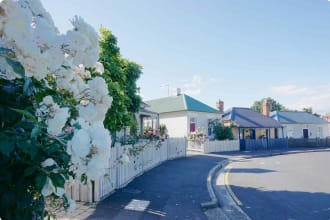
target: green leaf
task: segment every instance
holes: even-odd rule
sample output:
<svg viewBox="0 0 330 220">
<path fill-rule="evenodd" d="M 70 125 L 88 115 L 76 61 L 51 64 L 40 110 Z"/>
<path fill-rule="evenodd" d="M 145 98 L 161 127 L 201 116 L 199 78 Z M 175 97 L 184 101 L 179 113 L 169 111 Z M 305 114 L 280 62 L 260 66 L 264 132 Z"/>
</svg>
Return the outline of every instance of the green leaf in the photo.
<svg viewBox="0 0 330 220">
<path fill-rule="evenodd" d="M 10 141 L 8 137 L 5 134 L 1 133 L 0 134 L 0 152 L 8 157 L 9 157 L 11 153 L 14 149 L 14 143 Z"/>
<path fill-rule="evenodd" d="M 25 110 L 17 109 L 13 108 L 9 108 L 12 110 L 18 113 L 23 115 L 27 118 L 31 120 L 35 123 L 39 123 L 38 122 L 35 116 L 29 112 Z"/>
<path fill-rule="evenodd" d="M 31 138 L 35 138 L 39 135 L 40 131 L 40 128 L 38 127 L 34 127 L 31 132 L 31 136 L 30 134 Z"/>
<path fill-rule="evenodd" d="M 33 167 L 28 167 L 28 168 L 24 170 L 24 176 L 29 176 L 33 174 L 34 172 L 38 170 L 38 167 L 36 166 L 31 166 Z"/>
<path fill-rule="evenodd" d="M 28 140 L 21 142 L 17 143 L 18 148 L 31 157 L 31 159 L 35 159 L 34 158 L 36 155 L 38 151 L 38 146 L 32 144 L 30 140 Z"/>
<path fill-rule="evenodd" d="M 25 75 L 25 71 L 24 68 L 20 62 L 14 60 L 7 57 L 5 57 L 5 59 L 9 65 L 13 68 L 14 72 L 21 76 L 22 77 L 26 76 Z"/>
<path fill-rule="evenodd" d="M 55 187 L 64 187 L 65 181 L 64 177 L 61 174 L 57 173 L 51 173 L 50 176 L 51 179 L 53 184 L 54 184 Z"/>
<path fill-rule="evenodd" d="M 25 140 L 27 141 L 24 141 L 17 143 L 18 150 L 19 149 L 25 153 L 28 153 L 31 147 L 31 141 Z"/>
<path fill-rule="evenodd" d="M 46 175 L 45 173 L 41 173 L 37 176 L 36 177 L 36 186 L 37 190 L 41 191 L 46 181 L 47 176 Z"/>
<path fill-rule="evenodd" d="M 0 56 L 4 57 L 13 58 L 15 57 L 15 52 L 14 54 L 13 50 L 6 48 L 0 47 Z"/>
<path fill-rule="evenodd" d="M 46 154 L 51 156 L 52 155 L 56 152 L 59 152 L 61 149 L 60 145 L 56 143 L 53 144 L 46 148 L 44 150 Z"/>
</svg>

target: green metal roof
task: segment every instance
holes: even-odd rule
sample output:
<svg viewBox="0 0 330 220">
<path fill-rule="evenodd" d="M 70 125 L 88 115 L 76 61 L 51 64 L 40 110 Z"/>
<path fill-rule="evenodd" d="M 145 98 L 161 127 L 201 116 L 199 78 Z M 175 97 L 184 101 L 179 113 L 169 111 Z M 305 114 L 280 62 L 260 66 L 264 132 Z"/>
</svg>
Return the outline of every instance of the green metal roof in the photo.
<svg viewBox="0 0 330 220">
<path fill-rule="evenodd" d="M 162 113 L 174 112 L 183 111 L 189 111 L 204 112 L 213 113 L 217 113 L 219 112 L 215 109 L 189 96 L 185 94 L 181 94 L 177 96 L 172 96 L 164 98 L 156 99 L 145 102 L 150 106 L 146 109 L 148 109 L 155 112 Z"/>
</svg>

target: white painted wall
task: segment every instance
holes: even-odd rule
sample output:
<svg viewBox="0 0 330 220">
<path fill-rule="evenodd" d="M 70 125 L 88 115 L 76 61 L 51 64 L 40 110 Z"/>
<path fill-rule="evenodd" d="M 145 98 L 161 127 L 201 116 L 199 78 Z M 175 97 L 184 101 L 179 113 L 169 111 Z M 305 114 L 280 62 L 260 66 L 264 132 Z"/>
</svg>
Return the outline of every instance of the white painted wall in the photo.
<svg viewBox="0 0 330 220">
<path fill-rule="evenodd" d="M 184 111 L 186 112 L 181 112 L 161 113 L 160 116 L 160 124 L 165 124 L 167 128 L 169 136 L 172 137 L 186 137 L 189 131 L 190 125 L 190 118 L 195 118 L 196 120 L 196 129 L 200 128 L 205 132 L 203 133 L 207 134 L 208 124 L 208 120 L 211 119 L 216 119 L 221 118 L 219 114 L 212 113 L 196 112 L 189 111 L 189 112 Z"/>
<path fill-rule="evenodd" d="M 160 124 L 165 124 L 167 128 L 169 136 L 172 137 L 183 137 L 187 136 L 187 126 L 188 122 L 187 117 L 187 113 L 185 112 L 173 112 L 171 113 L 164 113 L 160 114 Z"/>
<path fill-rule="evenodd" d="M 308 129 L 309 134 L 309 138 L 324 138 L 330 135 L 329 130 L 329 125 L 327 124 L 282 124 L 284 128 L 284 135 L 285 137 L 298 138 L 303 138 L 303 129 Z"/>
<path fill-rule="evenodd" d="M 188 114 L 187 128 L 189 129 L 190 118 L 196 118 L 196 129 L 201 129 L 206 135 L 208 132 L 208 123 L 209 119 L 213 120 L 218 119 L 220 118 L 220 114 L 211 113 L 199 112 L 195 112 L 189 111 Z"/>
</svg>

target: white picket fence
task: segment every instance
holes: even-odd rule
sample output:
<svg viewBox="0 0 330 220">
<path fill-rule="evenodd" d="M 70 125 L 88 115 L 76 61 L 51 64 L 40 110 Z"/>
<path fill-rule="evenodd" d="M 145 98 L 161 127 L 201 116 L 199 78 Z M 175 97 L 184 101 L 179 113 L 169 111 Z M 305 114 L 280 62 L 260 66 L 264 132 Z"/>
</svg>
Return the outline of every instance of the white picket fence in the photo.
<svg viewBox="0 0 330 220">
<path fill-rule="evenodd" d="M 123 163 L 118 159 L 122 155 L 125 148 L 132 148 L 132 145 L 127 145 L 123 146 L 119 144 L 115 144 L 115 147 L 111 148 L 111 156 L 109 160 L 109 169 L 107 175 L 94 182 L 94 186 L 90 183 L 84 185 L 78 182 L 66 186 L 67 195 L 73 200 L 87 202 L 97 202 L 102 200 L 109 196 L 117 189 L 124 187 L 136 177 L 167 160 L 186 156 L 187 142 L 185 138 L 171 138 L 165 140 L 159 148 L 157 148 L 151 144 L 146 145 L 138 155 L 134 156 L 130 156 L 130 163 Z"/>
<path fill-rule="evenodd" d="M 214 141 L 207 140 L 202 142 L 194 141 L 188 141 L 188 148 L 186 149 L 190 150 L 197 151 L 205 153 L 218 152 L 235 151 L 239 151 L 240 149 L 240 145 L 239 140 L 228 140 L 218 141 L 216 140 Z"/>
</svg>

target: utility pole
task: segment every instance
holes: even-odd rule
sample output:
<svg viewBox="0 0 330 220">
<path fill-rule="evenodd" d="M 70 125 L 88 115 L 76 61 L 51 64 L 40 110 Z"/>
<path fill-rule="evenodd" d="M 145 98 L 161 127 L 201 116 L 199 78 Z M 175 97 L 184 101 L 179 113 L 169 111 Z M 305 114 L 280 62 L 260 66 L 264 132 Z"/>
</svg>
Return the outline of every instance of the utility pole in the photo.
<svg viewBox="0 0 330 220">
<path fill-rule="evenodd" d="M 167 90 L 168 94 L 169 97 L 170 93 L 170 85 L 168 84 L 163 84 L 162 83 L 161 88 L 163 88 L 167 87 L 168 92 Z"/>
</svg>

